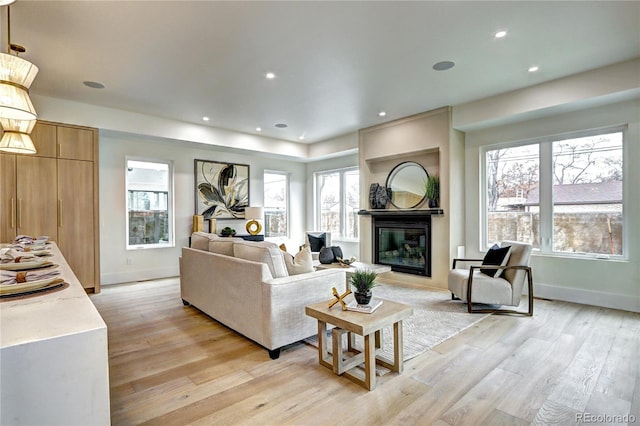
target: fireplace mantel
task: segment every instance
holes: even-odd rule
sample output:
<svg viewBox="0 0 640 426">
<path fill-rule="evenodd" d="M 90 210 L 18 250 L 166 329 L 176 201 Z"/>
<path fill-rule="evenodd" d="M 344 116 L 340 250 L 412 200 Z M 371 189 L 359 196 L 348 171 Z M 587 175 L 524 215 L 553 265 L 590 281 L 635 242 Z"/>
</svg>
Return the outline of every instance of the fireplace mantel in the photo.
<svg viewBox="0 0 640 426">
<path fill-rule="evenodd" d="M 399 209 L 389 210 L 385 209 L 375 210 L 359 210 L 357 215 L 363 215 L 375 217 L 383 217 L 406 216 L 414 216 L 437 215 L 444 215 L 444 209 L 433 208 L 435 209 Z"/>
</svg>

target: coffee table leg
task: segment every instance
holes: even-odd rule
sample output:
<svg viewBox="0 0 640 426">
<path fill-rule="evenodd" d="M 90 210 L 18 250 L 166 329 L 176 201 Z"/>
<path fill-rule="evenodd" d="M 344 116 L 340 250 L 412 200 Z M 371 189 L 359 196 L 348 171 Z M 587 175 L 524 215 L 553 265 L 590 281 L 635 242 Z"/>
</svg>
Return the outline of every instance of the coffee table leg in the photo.
<svg viewBox="0 0 640 426">
<path fill-rule="evenodd" d="M 326 337 L 327 335 L 327 325 L 325 321 L 318 320 L 318 346 L 319 364 L 331 369 L 333 368 L 331 363 L 328 362 L 329 356 Z"/>
<path fill-rule="evenodd" d="M 403 326 L 402 319 L 394 324 L 393 330 L 394 334 L 394 362 L 392 370 L 401 373 L 403 370 L 403 331 L 402 333 Z"/>
<path fill-rule="evenodd" d="M 375 389 L 376 385 L 376 374 L 375 368 L 376 364 L 375 351 L 375 344 L 371 340 L 371 335 L 364 335 L 364 346 L 365 368 L 365 387 L 369 390 Z"/>
</svg>

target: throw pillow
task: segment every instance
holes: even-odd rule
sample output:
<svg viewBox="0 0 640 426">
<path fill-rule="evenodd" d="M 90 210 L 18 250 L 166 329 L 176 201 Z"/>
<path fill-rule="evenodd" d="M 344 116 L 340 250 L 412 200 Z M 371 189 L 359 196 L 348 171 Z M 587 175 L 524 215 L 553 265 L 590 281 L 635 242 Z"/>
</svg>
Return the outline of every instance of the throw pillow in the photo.
<svg viewBox="0 0 640 426">
<path fill-rule="evenodd" d="M 279 247 L 283 252 L 287 252 L 287 249 L 285 244 L 283 243 L 279 245 Z"/>
<path fill-rule="evenodd" d="M 311 249 L 311 252 L 319 252 L 321 248 L 325 246 L 325 239 L 326 235 L 327 234 L 323 233 L 322 234 L 312 235 L 308 235 L 309 244 Z"/>
<path fill-rule="evenodd" d="M 319 252 L 318 259 L 320 263 L 325 264 L 329 264 L 334 262 L 335 258 L 333 250 L 329 247 L 322 247 Z"/>
<path fill-rule="evenodd" d="M 310 250 L 308 246 L 304 246 L 302 250 L 301 250 L 294 256 L 289 253 L 284 253 L 284 258 L 285 262 L 289 275 L 296 275 L 310 272 L 314 271 L 312 255 Z"/>
<path fill-rule="evenodd" d="M 488 251 L 483 260 L 482 265 L 505 266 L 508 262 L 511 250 L 511 246 L 504 247 L 500 247 L 495 243 Z M 484 269 L 480 269 L 481 272 L 491 277 L 497 278 L 502 274 L 503 270 Z"/>
</svg>

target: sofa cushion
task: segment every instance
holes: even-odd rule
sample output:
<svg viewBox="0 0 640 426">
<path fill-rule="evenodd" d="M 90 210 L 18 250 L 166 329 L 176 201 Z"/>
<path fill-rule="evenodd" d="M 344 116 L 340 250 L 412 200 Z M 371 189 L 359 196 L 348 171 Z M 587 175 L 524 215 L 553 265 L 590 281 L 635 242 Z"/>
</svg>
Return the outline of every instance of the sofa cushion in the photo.
<svg viewBox="0 0 640 426">
<path fill-rule="evenodd" d="M 219 237 L 215 234 L 213 234 L 202 232 L 194 232 L 191 236 L 191 242 L 190 247 L 196 249 L 205 251 L 209 251 L 209 241 Z"/>
<path fill-rule="evenodd" d="M 256 262 L 266 263 L 274 279 L 289 276 L 284 259 L 284 253 L 276 244 L 269 242 L 257 242 L 243 241 L 234 243 L 233 248 L 235 257 Z"/>
<path fill-rule="evenodd" d="M 296 275 L 306 273 L 313 272 L 314 270 L 312 255 L 311 251 L 309 246 L 303 246 L 301 250 L 294 256 L 287 252 L 283 252 L 285 262 L 289 275 Z"/>
<path fill-rule="evenodd" d="M 243 242 L 242 238 L 237 238 L 220 237 L 209 240 L 208 251 L 214 253 L 229 256 L 234 256 L 234 251 L 233 246 L 235 242 Z"/>
</svg>

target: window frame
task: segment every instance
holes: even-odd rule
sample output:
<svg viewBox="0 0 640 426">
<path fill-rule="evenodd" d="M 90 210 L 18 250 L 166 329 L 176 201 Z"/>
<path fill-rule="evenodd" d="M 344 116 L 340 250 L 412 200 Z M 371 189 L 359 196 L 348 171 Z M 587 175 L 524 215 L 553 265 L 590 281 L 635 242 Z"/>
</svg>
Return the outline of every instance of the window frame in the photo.
<svg viewBox="0 0 640 426">
<path fill-rule="evenodd" d="M 267 236 L 267 225 L 265 220 L 264 227 L 264 231 L 265 239 L 274 238 L 272 239 L 283 238 L 290 238 L 291 220 L 291 214 L 290 216 L 291 208 L 291 199 L 290 195 L 291 185 L 290 173 L 288 172 L 276 170 L 265 169 L 263 172 L 263 194 L 265 193 L 264 189 L 265 185 L 265 174 L 279 175 L 284 176 L 286 180 L 285 196 L 286 196 L 285 210 L 286 226 L 286 235 L 274 236 Z M 263 198 L 263 205 L 266 213 L 266 203 Z"/>
<path fill-rule="evenodd" d="M 627 204 L 629 195 L 628 188 L 628 125 L 617 125 L 537 137 L 516 141 L 505 142 L 482 146 L 479 150 L 480 189 L 480 217 L 481 225 L 479 231 L 480 252 L 486 251 L 494 242 L 488 241 L 488 227 L 487 164 L 486 158 L 487 152 L 500 149 L 513 148 L 530 145 L 539 145 L 539 201 L 540 223 L 540 249 L 534 248 L 534 253 L 545 256 L 566 258 L 610 260 L 618 261 L 623 260 L 628 260 L 629 240 L 629 221 Z M 614 133 L 622 133 L 622 254 L 611 254 L 553 251 L 554 234 L 553 169 L 553 143 L 565 140 Z"/>
<path fill-rule="evenodd" d="M 343 168 L 325 170 L 314 172 L 314 213 L 313 215 L 314 229 L 320 230 L 322 219 L 321 217 L 322 213 L 319 206 L 321 205 L 319 185 L 320 176 L 338 173 L 340 185 L 339 191 L 340 201 L 340 234 L 331 236 L 332 241 L 359 242 L 359 238 L 360 232 L 358 232 L 358 238 L 346 237 L 347 225 L 347 207 L 346 176 L 348 172 L 357 171 L 359 177 L 359 166 L 352 166 Z"/>
<path fill-rule="evenodd" d="M 132 250 L 164 248 L 171 248 L 175 247 L 175 217 L 174 194 L 174 166 L 172 160 L 145 157 L 131 156 L 126 156 L 124 169 L 125 177 L 125 189 L 124 193 L 125 201 L 125 240 L 126 250 Z M 129 185 L 128 170 L 130 161 L 163 164 L 168 165 L 168 171 L 167 176 L 168 180 L 167 185 L 168 192 L 167 197 L 167 220 L 168 224 L 167 229 L 169 240 L 167 243 L 137 244 L 129 244 L 130 239 L 129 230 Z M 149 192 L 159 192 L 157 191 L 146 191 Z"/>
</svg>

